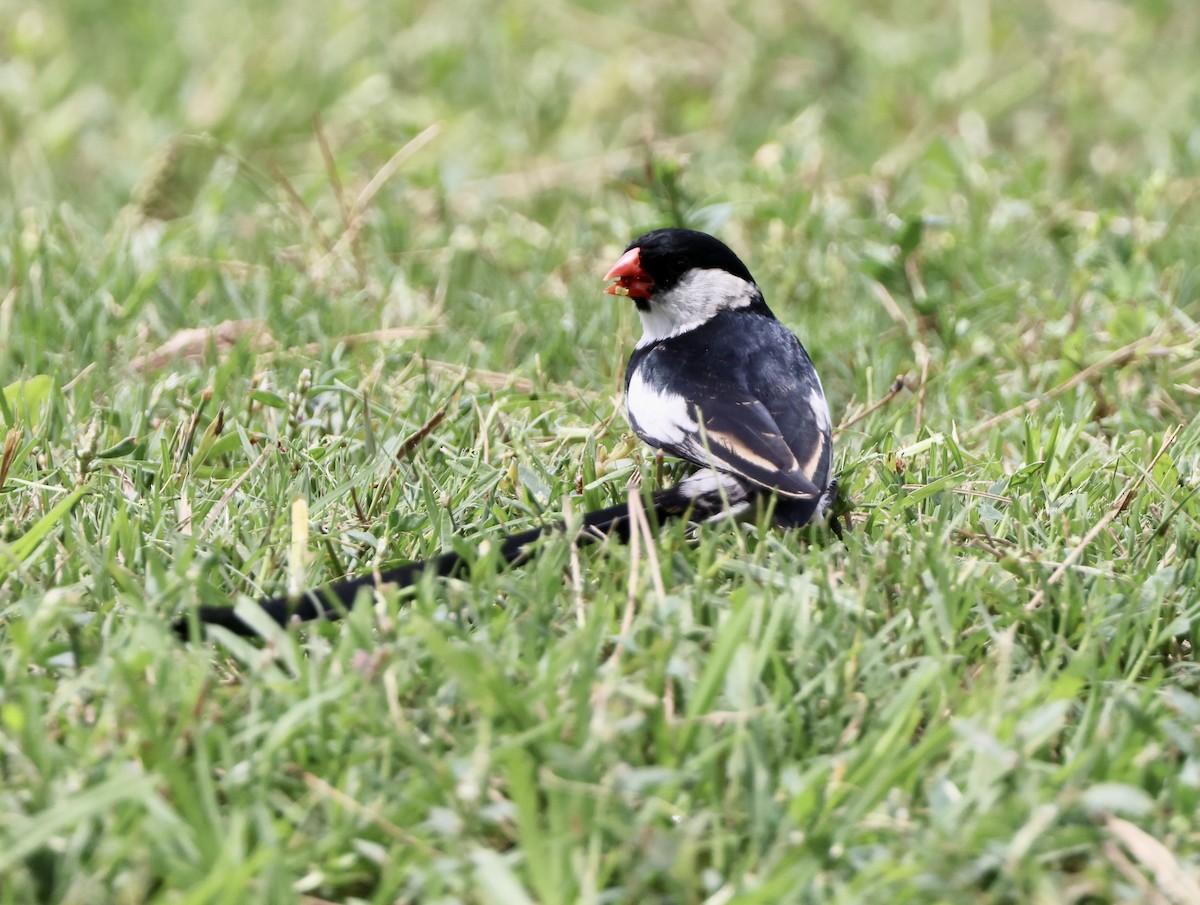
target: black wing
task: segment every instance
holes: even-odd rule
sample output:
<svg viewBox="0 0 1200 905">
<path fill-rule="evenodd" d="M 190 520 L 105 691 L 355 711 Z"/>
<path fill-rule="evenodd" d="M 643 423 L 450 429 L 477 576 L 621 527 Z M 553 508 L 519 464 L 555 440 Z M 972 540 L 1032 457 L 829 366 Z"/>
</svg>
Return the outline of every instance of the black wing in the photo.
<svg viewBox="0 0 1200 905">
<path fill-rule="evenodd" d="M 633 429 L 648 443 L 694 463 L 741 475 L 754 483 L 792 497 L 815 498 L 827 488 L 830 459 L 830 420 L 819 380 L 798 338 L 772 317 L 746 311 L 725 311 L 697 330 L 636 350 L 627 377 L 627 405 Z"/>
</svg>

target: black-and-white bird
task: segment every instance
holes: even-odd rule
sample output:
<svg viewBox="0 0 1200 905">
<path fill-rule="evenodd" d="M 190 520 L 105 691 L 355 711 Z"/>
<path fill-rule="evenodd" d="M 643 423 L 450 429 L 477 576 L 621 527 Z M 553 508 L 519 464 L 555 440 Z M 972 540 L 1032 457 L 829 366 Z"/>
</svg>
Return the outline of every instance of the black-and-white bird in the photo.
<svg viewBox="0 0 1200 905">
<path fill-rule="evenodd" d="M 710 470 L 712 479 L 733 505 L 743 506 L 758 493 L 771 490 L 776 498 L 774 521 L 785 528 L 805 525 L 830 507 L 837 489 L 831 477 L 831 419 L 819 377 L 799 339 L 774 316 L 745 264 L 723 243 L 706 233 L 680 229 L 659 229 L 637 238 L 605 276 L 614 283 L 605 291 L 634 299 L 644 331 L 626 371 L 626 408 L 633 429 L 646 444 Z"/>
<path fill-rule="evenodd" d="M 759 500 L 773 500 L 775 524 L 790 529 L 827 515 L 836 495 L 836 481 L 831 476 L 831 419 L 820 381 L 800 340 L 773 316 L 748 269 L 725 244 L 705 233 L 673 228 L 652 231 L 634 240 L 604 278 L 612 283 L 605 292 L 634 300 L 644 332 L 630 359 L 626 375 L 626 408 L 633 430 L 649 445 L 700 467 L 677 484 L 651 494 L 648 508 L 658 520 L 681 516 L 702 520 L 739 514 Z M 278 597 L 259 601 L 264 611 L 277 623 L 340 616 L 352 605 L 360 589 L 382 584 L 410 587 L 425 574 L 452 575 L 468 566 L 453 550 L 431 559 L 323 586 L 294 597 Z M 186 639 L 205 625 L 219 625 L 240 635 L 257 634 L 231 607 L 204 607 L 174 623 L 177 634 Z M 627 540 L 632 526 L 628 503 L 585 514 L 580 540 L 612 536 Z M 563 525 L 555 524 L 504 537 L 499 556 L 508 563 L 523 560 L 536 540 Z"/>
</svg>

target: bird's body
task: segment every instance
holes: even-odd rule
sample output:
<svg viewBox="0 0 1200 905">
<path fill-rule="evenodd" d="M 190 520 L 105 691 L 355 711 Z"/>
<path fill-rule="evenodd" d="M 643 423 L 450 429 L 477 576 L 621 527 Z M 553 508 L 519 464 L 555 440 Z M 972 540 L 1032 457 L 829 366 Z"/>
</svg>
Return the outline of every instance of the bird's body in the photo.
<svg viewBox="0 0 1200 905">
<path fill-rule="evenodd" d="M 653 492 L 647 501 L 654 518 L 710 519 L 747 509 L 755 500 L 774 495 L 773 521 L 781 527 L 800 527 L 826 514 L 836 494 L 836 481 L 831 478 L 831 421 L 817 372 L 797 337 L 774 317 L 748 270 L 730 249 L 710 235 L 685 230 L 667 229 L 651 232 L 634 241 L 605 277 L 615 282 L 605 291 L 634 300 L 643 325 L 643 336 L 633 352 L 626 372 L 626 406 L 632 429 L 649 445 L 700 466 L 676 485 Z M 360 589 L 386 583 L 409 587 L 426 574 L 452 575 L 470 567 L 455 550 L 430 559 L 330 584 L 296 596 L 260 600 L 260 607 L 281 626 L 293 619 L 335 618 L 352 605 Z M 609 536 L 628 539 L 634 517 L 626 503 L 584 514 L 581 539 Z M 174 627 L 186 639 L 201 625 L 216 624 L 238 634 L 256 634 L 230 607 L 203 607 Z M 559 524 L 502 537 L 499 555 L 508 563 L 525 559 L 536 540 Z"/>
<path fill-rule="evenodd" d="M 746 497 L 756 489 L 776 493 L 775 522 L 784 528 L 807 524 L 832 502 L 831 461 L 831 420 L 819 378 L 800 340 L 773 315 L 747 269 L 726 246 L 706 234 L 674 229 L 654 231 L 634 241 L 607 276 L 616 280 L 612 294 L 629 295 L 637 304 L 645 333 L 630 358 L 625 380 L 627 413 L 633 430 L 650 446 L 747 483 Z"/>
<path fill-rule="evenodd" d="M 626 406 L 632 428 L 648 444 L 699 465 L 732 470 L 758 486 L 779 492 L 776 520 L 786 528 L 811 521 L 818 500 L 828 486 L 830 465 L 830 420 L 820 383 L 800 342 L 778 320 L 752 312 L 724 312 L 692 332 L 635 349 L 626 373 Z M 660 388 L 685 383 L 695 389 L 686 396 Z"/>
</svg>

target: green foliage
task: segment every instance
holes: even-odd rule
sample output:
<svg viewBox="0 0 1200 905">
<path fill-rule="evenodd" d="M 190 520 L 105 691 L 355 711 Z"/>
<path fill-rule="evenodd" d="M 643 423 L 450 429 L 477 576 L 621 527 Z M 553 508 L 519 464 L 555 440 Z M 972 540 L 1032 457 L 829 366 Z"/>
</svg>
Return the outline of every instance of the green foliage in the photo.
<svg viewBox="0 0 1200 905">
<path fill-rule="evenodd" d="M 1195 661 L 1200 533 L 1200 130 L 1200 9 L 1169 2 L 699 2 L 662 4 L 419 2 L 113 4 L 91 0 L 0 0 L 0 673 L 0 902 L 1095 902 L 1200 898 L 1200 680 Z M 805 339 L 841 424 L 836 457 L 855 527 L 844 542 L 750 525 L 670 526 L 647 546 L 572 549 L 559 537 L 516 571 L 493 570 L 495 533 L 623 500 L 631 478 L 658 480 L 619 412 L 622 365 L 639 332 L 634 311 L 600 294 L 600 275 L 634 234 L 669 223 L 716 231 L 744 256 L 777 313 Z M 471 577 L 363 599 L 343 623 L 181 649 L 166 628 L 177 614 L 434 553 L 454 543 L 479 562 Z M 309 512 L 296 540 L 289 520 L 297 498 Z"/>
</svg>

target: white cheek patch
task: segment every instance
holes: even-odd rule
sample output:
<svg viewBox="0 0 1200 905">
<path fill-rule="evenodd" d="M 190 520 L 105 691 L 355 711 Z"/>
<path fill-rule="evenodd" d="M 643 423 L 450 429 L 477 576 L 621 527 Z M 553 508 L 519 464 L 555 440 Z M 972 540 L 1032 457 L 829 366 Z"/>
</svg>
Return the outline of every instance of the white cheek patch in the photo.
<svg viewBox="0 0 1200 905">
<path fill-rule="evenodd" d="M 639 369 L 634 373 L 629 386 L 626 403 L 630 418 L 644 435 L 656 446 L 679 446 L 696 433 L 698 426 L 685 399 L 677 394 L 659 391 L 649 386 Z"/>
<path fill-rule="evenodd" d="M 651 299 L 648 311 L 638 311 L 643 327 L 643 335 L 637 347 L 679 335 L 705 323 L 723 310 L 746 307 L 762 296 L 755 285 L 739 277 L 720 269 L 693 269 L 685 274 L 670 290 L 657 294 Z"/>
</svg>

